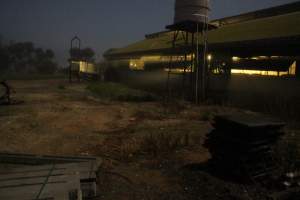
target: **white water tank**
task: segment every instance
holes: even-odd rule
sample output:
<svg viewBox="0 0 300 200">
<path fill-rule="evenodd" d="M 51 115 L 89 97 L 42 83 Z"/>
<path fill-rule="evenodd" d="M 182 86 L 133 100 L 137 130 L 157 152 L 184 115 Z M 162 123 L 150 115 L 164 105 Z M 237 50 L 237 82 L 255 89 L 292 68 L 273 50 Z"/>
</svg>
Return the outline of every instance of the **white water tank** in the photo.
<svg viewBox="0 0 300 200">
<path fill-rule="evenodd" d="M 186 21 L 190 21 L 200 23 L 208 23 L 208 17 L 210 9 L 210 0 L 176 0 L 175 7 L 175 15 L 174 22 L 175 24 Z"/>
</svg>

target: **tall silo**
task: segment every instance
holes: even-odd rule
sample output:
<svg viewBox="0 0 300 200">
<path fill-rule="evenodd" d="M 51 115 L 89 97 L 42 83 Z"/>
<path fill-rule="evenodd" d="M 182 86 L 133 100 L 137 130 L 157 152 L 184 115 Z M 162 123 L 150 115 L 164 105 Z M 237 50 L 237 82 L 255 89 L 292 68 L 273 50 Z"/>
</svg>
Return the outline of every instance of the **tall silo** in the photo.
<svg viewBox="0 0 300 200">
<path fill-rule="evenodd" d="M 206 56 L 207 42 L 207 31 L 215 27 L 208 23 L 210 8 L 210 0 L 175 0 L 175 9 L 174 24 L 167 26 L 166 28 L 173 31 L 174 35 L 172 43 L 172 49 L 178 53 L 178 46 L 182 45 L 182 39 L 184 42 L 184 52 L 185 63 L 187 63 L 187 55 L 193 55 L 190 63 L 192 71 L 190 75 L 193 97 L 197 103 L 200 99 L 205 99 L 207 76 Z M 172 69 L 172 63 L 175 65 L 171 60 L 178 60 L 171 57 L 168 76 L 167 87 L 168 93 L 170 94 L 169 82 Z M 186 71 L 184 68 L 183 85 L 183 91 L 186 91 L 184 84 L 185 82 L 185 75 Z"/>
</svg>

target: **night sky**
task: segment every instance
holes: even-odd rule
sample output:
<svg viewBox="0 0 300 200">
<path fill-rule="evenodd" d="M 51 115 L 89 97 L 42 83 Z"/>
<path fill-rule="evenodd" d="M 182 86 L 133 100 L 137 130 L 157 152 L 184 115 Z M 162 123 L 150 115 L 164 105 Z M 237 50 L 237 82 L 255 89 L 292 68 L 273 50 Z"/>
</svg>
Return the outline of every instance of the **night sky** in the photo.
<svg viewBox="0 0 300 200">
<path fill-rule="evenodd" d="M 1 26 L 0 31 L 1 38 L 5 41 L 13 40 L 16 41 L 32 41 L 39 47 L 50 48 L 55 51 L 57 61 L 62 65 L 66 65 L 70 40 L 74 35 L 78 35 L 82 39 L 83 47 L 91 47 L 96 51 L 97 59 L 101 59 L 102 53 L 106 50 L 113 47 L 121 47 L 144 38 L 144 34 L 162 31 L 166 25 L 171 24 L 173 20 L 174 0 L 0 0 L 0 22 Z M 296 0 L 211 0 L 212 10 L 210 18 L 214 19 L 238 14 L 259 9 L 292 2 Z"/>
</svg>

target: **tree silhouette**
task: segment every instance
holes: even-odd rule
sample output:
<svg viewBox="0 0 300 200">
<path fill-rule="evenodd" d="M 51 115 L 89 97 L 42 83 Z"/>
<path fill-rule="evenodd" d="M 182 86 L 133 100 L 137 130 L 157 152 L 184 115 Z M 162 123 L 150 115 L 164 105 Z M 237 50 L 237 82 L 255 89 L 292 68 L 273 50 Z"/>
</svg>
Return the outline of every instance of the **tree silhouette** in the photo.
<svg viewBox="0 0 300 200">
<path fill-rule="evenodd" d="M 78 61 L 94 62 L 95 58 L 94 59 L 95 54 L 94 50 L 90 48 L 81 49 L 77 48 L 74 48 L 70 50 L 70 52 L 71 60 Z"/>
<path fill-rule="evenodd" d="M 9 54 L 6 47 L 1 43 L 3 42 L 0 42 L 0 72 L 3 72 L 8 70 L 11 64 Z"/>
<path fill-rule="evenodd" d="M 49 73 L 51 74 L 55 72 L 57 68 L 57 65 L 51 60 L 54 58 L 54 54 L 52 50 L 48 49 L 45 51 L 42 49 L 37 49 L 36 52 L 36 57 L 35 64 L 36 68 L 39 73 Z"/>
<path fill-rule="evenodd" d="M 11 67 L 17 72 L 24 72 L 31 67 L 34 59 L 34 47 L 33 43 L 29 42 L 24 42 L 26 43 L 15 43 L 11 44 L 8 48 L 9 53 L 12 66 Z"/>
<path fill-rule="evenodd" d="M 55 72 L 57 68 L 57 64 L 53 61 L 54 57 L 54 53 L 51 49 L 44 50 L 40 48 L 35 48 L 33 42 L 28 42 L 18 43 L 10 42 L 10 44 L 5 46 L 0 41 L 0 71 L 5 71 L 9 70 L 13 72 L 20 73 L 31 73 L 35 72 L 44 73 L 51 73 Z"/>
<path fill-rule="evenodd" d="M 89 48 L 84 48 L 86 49 L 82 49 L 81 52 L 82 57 L 84 61 L 90 62 L 94 62 L 95 51 L 94 53 L 93 49 Z"/>
</svg>

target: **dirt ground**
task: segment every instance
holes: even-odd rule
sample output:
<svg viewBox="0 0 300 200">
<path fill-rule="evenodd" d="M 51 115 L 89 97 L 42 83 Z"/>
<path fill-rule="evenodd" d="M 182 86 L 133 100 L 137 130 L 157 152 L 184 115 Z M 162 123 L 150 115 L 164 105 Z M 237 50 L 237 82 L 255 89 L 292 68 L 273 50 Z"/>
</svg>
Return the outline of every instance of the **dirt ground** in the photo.
<svg viewBox="0 0 300 200">
<path fill-rule="evenodd" d="M 10 82 L 16 92 L 14 98 L 20 100 L 25 100 L 23 104 L 12 106 L 0 106 L 0 152 L 40 154 L 51 155 L 89 155 L 102 157 L 104 161 L 99 172 L 99 199 L 146 199 L 255 199 L 251 194 L 251 187 L 225 181 L 210 174 L 205 166 L 210 156 L 208 152 L 202 145 L 206 136 L 212 129 L 210 121 L 215 114 L 220 114 L 234 111 L 234 109 L 216 106 L 197 107 L 181 102 L 173 103 L 167 106 L 160 102 L 137 103 L 121 102 L 115 102 L 97 98 L 86 90 L 86 83 L 70 84 L 63 80 L 32 80 L 30 81 L 14 81 Z"/>
</svg>

